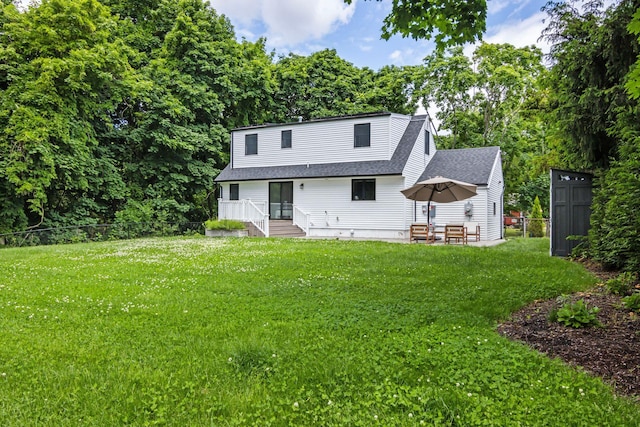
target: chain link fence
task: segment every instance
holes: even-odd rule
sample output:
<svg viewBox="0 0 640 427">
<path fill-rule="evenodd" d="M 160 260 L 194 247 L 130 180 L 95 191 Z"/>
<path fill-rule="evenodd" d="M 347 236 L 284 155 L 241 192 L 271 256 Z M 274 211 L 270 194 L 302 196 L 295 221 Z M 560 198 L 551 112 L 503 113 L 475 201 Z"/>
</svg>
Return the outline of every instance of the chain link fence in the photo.
<svg viewBox="0 0 640 427">
<path fill-rule="evenodd" d="M 152 237 L 198 234 L 204 234 L 204 224 L 199 222 L 173 223 L 133 223 L 97 224 L 35 229 L 19 232 L 0 234 L 0 247 L 15 247 L 45 245 L 127 239 L 142 237 Z"/>
<path fill-rule="evenodd" d="M 504 235 L 506 237 L 550 237 L 550 223 L 548 218 L 544 218 L 509 217 L 509 224 L 505 224 Z M 534 225 L 541 222 L 541 226 L 542 235 L 533 235 L 536 233 L 531 231 L 537 229 L 541 228 Z"/>
</svg>

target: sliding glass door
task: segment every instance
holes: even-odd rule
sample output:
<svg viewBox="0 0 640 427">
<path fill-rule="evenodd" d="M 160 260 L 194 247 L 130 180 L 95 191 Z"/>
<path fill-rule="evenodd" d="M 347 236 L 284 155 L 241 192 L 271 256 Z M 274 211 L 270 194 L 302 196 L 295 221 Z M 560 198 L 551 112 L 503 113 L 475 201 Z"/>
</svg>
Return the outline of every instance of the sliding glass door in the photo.
<svg viewBox="0 0 640 427">
<path fill-rule="evenodd" d="M 291 220 L 293 217 L 293 181 L 287 182 L 273 182 L 269 183 L 269 209 L 270 219 L 275 220 Z"/>
</svg>

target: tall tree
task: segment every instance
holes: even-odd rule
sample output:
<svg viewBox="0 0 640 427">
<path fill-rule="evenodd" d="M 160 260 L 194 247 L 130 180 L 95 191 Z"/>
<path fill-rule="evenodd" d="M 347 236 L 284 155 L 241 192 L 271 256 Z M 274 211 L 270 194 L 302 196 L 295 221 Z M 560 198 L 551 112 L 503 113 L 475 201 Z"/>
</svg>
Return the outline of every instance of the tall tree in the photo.
<svg viewBox="0 0 640 427">
<path fill-rule="evenodd" d="M 46 206 L 53 204 L 65 204 L 88 189 L 90 179 L 98 173 L 93 155 L 97 145 L 95 126 L 110 122 L 109 113 L 128 90 L 132 75 L 127 56 L 128 48 L 110 32 L 116 24 L 107 9 L 95 0 L 43 0 L 39 6 L 20 14 L 11 4 L 3 8 L 0 59 L 2 66 L 2 91 L 0 95 L 0 125 L 4 130 L 0 136 L 0 180 L 4 181 L 0 188 L 10 192 L 6 196 L 25 200 L 31 213 L 37 214 L 33 221 L 39 223 L 44 219 Z"/>
<path fill-rule="evenodd" d="M 328 49 L 305 56 L 293 54 L 280 58 L 275 67 L 275 78 L 278 84 L 275 100 L 277 111 L 272 120 L 282 122 L 296 119 L 300 116 L 304 119 L 393 109 L 394 112 L 411 113 L 416 109 L 415 103 L 410 100 L 412 76 L 411 69 L 396 67 L 383 67 L 378 73 L 366 68 L 362 69 L 339 57 L 334 49 Z"/>
<path fill-rule="evenodd" d="M 564 135 L 567 139 L 562 154 L 567 159 L 569 168 L 589 168 L 607 167 L 611 159 L 617 157 L 617 135 L 616 126 L 618 113 L 634 105 L 625 94 L 624 79 L 638 54 L 638 43 L 634 36 L 628 33 L 627 27 L 637 7 L 636 2 L 630 0 L 621 2 L 607 12 L 600 1 L 592 1 L 582 4 L 576 1 L 564 2 L 549 2 L 544 9 L 550 16 L 549 25 L 544 32 L 545 37 L 554 44 L 551 49 L 553 85 L 557 108 L 556 118 Z"/>
<path fill-rule="evenodd" d="M 480 109 L 483 115 L 483 138 L 486 145 L 499 145 L 503 146 L 509 142 L 506 137 L 510 127 L 519 117 L 528 100 L 538 88 L 537 82 L 544 70 L 542 63 L 542 52 L 534 46 L 517 48 L 509 44 L 493 44 L 483 43 L 474 51 L 474 61 L 477 74 L 478 90 L 476 94 Z"/>
<path fill-rule="evenodd" d="M 501 147 L 503 155 L 506 189 L 507 194 L 517 192 L 520 186 L 530 177 L 528 161 L 537 148 L 540 137 L 540 121 L 538 117 L 538 105 L 534 101 L 540 99 L 538 82 L 544 73 L 541 51 L 533 47 L 517 48 L 507 44 L 483 44 L 476 48 L 472 61 L 465 56 L 461 47 L 450 48 L 445 51 L 436 51 L 425 59 L 423 67 L 418 69 L 416 94 L 423 99 L 423 105 L 436 107 L 442 133 L 451 132 L 444 145 L 448 148 L 455 148 L 497 145 Z"/>
<path fill-rule="evenodd" d="M 424 66 L 417 69 L 416 75 L 417 83 L 416 96 L 422 99 L 424 106 L 435 106 L 437 110 L 436 116 L 440 122 L 440 130 L 450 131 L 450 142 L 446 148 L 456 148 L 479 145 L 478 115 L 472 102 L 472 89 L 476 87 L 478 76 L 474 71 L 470 59 L 464 55 L 462 47 L 454 47 L 444 51 L 437 51 L 426 57 L 424 61 Z"/>
<path fill-rule="evenodd" d="M 204 213 L 197 206 L 215 186 L 214 179 L 225 163 L 228 150 L 228 129 L 262 121 L 271 106 L 272 81 L 270 57 L 264 52 L 264 41 L 237 43 L 228 19 L 219 15 L 201 0 L 163 1 L 151 15 L 163 22 L 172 22 L 166 33 L 156 35 L 162 42 L 158 49 L 148 53 L 150 60 L 140 71 L 146 83 L 136 97 L 120 105 L 114 119 L 118 124 L 112 133 L 105 134 L 105 141 L 118 141 L 118 155 L 121 159 L 131 195 L 131 201 L 122 209 L 151 211 L 153 218 L 176 220 L 199 220 Z"/>
<path fill-rule="evenodd" d="M 640 238 L 637 212 L 640 208 L 638 171 L 640 146 L 640 109 L 633 88 L 629 88 L 632 96 L 627 95 L 625 84 L 636 75 L 630 72 L 640 53 L 640 46 L 635 35 L 627 31 L 638 12 L 638 1 L 624 0 L 605 9 L 601 2 L 592 1 L 583 6 L 575 2 L 549 4 L 546 9 L 551 19 L 545 34 L 555 43 L 551 52 L 555 63 L 552 70 L 557 117 L 563 139 L 559 149 L 566 159 L 566 167 L 593 170 L 597 176 L 589 239 L 591 256 L 607 266 L 637 271 L 640 265 Z"/>
</svg>

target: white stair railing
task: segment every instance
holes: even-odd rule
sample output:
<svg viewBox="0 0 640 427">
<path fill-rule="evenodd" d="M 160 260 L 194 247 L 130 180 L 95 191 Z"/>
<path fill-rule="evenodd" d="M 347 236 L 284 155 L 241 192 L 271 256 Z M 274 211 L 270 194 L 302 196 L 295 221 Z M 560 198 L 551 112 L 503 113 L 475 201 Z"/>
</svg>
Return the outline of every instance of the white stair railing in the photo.
<svg viewBox="0 0 640 427">
<path fill-rule="evenodd" d="M 218 219 L 230 219 L 245 222 L 250 222 L 267 237 L 269 236 L 269 216 L 266 212 L 266 202 L 254 202 L 250 200 L 225 201 L 221 199 L 218 199 Z"/>
<path fill-rule="evenodd" d="M 298 207 L 294 205 L 293 210 L 293 224 L 297 226 L 302 229 L 307 236 L 309 234 L 310 220 L 310 215 Z"/>
</svg>

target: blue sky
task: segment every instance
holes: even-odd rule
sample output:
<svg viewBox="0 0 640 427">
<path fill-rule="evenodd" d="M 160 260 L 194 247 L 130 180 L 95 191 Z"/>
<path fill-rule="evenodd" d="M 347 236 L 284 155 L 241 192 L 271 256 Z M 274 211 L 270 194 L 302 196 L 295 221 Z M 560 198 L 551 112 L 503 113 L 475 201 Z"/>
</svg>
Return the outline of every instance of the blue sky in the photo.
<svg viewBox="0 0 640 427">
<path fill-rule="evenodd" d="M 219 12 L 229 17 L 238 37 L 253 41 L 260 37 L 266 37 L 268 50 L 285 55 L 290 52 L 305 55 L 327 48 L 336 49 L 339 56 L 359 67 L 368 67 L 376 70 L 385 65 L 419 65 L 423 58 L 432 52 L 434 46 L 432 42 L 414 40 L 397 36 L 388 41 L 380 39 L 380 29 L 384 18 L 390 10 L 391 1 L 355 0 L 350 6 L 339 0 L 210 0 L 211 5 Z M 517 47 L 535 44 L 547 53 L 549 48 L 547 43 L 537 41 L 545 25 L 543 21 L 547 16 L 539 9 L 545 4 L 546 0 L 489 0 L 487 30 L 483 40 L 493 43 L 510 43 Z M 474 47 L 468 46 L 465 50 L 470 54 Z"/>
</svg>

